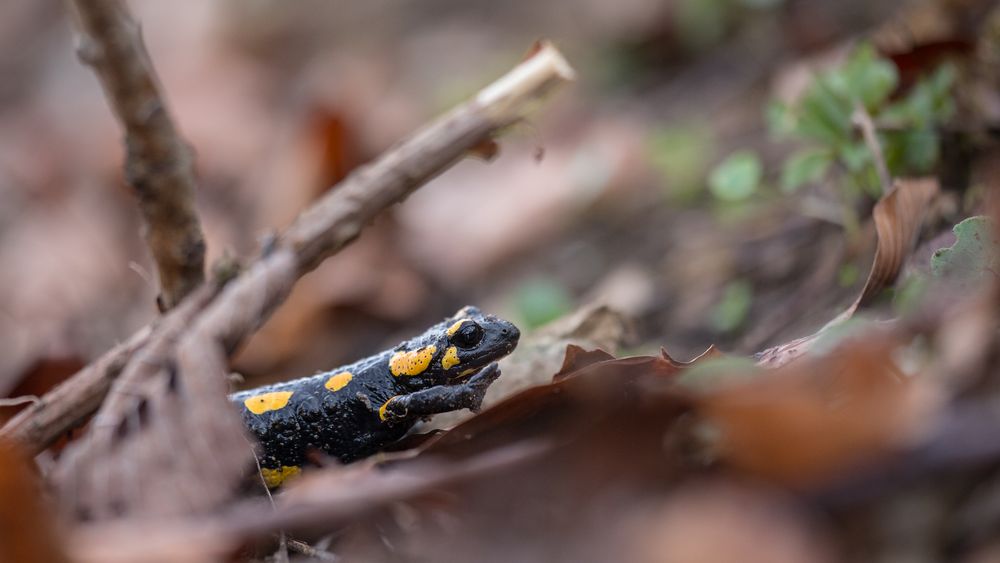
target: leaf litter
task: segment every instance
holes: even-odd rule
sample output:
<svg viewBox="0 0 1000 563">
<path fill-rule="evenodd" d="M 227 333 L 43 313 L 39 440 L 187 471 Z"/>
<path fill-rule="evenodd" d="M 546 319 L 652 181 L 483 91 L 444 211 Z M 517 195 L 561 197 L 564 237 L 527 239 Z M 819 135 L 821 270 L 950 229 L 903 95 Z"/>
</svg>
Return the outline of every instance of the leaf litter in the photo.
<svg viewBox="0 0 1000 563">
<path fill-rule="evenodd" d="M 866 323 L 834 335 L 849 317 L 874 309 L 899 275 L 938 188 L 932 180 L 903 180 L 874 207 L 877 250 L 867 282 L 853 303 L 821 332 L 758 353 L 756 365 L 711 349 L 687 363 L 666 354 L 619 357 L 603 350 L 625 345 L 626 320 L 606 315 L 588 329 L 569 328 L 539 343 L 540 360 L 526 364 L 518 381 L 481 412 L 424 436 L 413 436 L 395 450 L 346 467 L 331 464 L 311 471 L 269 500 L 252 484 L 239 491 L 238 471 L 249 451 L 237 426 L 217 414 L 222 391 L 191 389 L 205 381 L 173 381 L 169 358 L 150 358 L 154 378 L 109 403 L 93 424 L 104 443 L 89 460 L 67 454 L 47 476 L 57 489 L 55 498 L 26 485 L 36 479 L 13 451 L 5 451 L 0 476 L 5 555 L 27 549 L 37 561 L 218 561 L 241 557 L 265 558 L 274 551 L 279 531 L 327 548 L 345 560 L 524 561 L 822 561 L 883 560 L 921 553 L 930 560 L 982 561 L 997 553 L 996 533 L 1000 517 L 996 480 L 1000 451 L 993 438 L 1000 422 L 992 404 L 995 389 L 997 284 L 988 267 L 975 270 L 982 281 L 948 302 L 922 303 L 914 315 L 887 323 Z M 967 233 L 982 233 L 979 220 L 956 227 L 959 243 L 937 256 L 938 270 L 993 263 L 990 248 L 969 248 Z M 313 301 L 300 309 L 285 342 L 266 353 L 273 366 L 318 325 Z M 312 176 L 341 174 L 340 155 L 313 156 L 294 198 L 306 202 L 315 188 Z M 360 310 L 378 312 L 384 297 L 357 297 L 362 281 L 345 290 L 349 297 L 319 297 L 320 306 L 350 310 L 349 303 L 373 302 Z M 731 197 L 744 197 L 761 180 L 755 167 L 723 182 Z M 413 310 L 428 290 L 417 281 L 407 304 L 383 310 L 386 316 Z M 364 253 L 399 258 L 391 239 Z M 326 143 L 351 143 L 346 130 L 331 126 Z M 491 157 L 497 147 L 488 144 L 478 152 Z M 88 517 L 66 508 L 80 503 Z M 711 369 L 724 377 L 701 379 Z"/>
</svg>

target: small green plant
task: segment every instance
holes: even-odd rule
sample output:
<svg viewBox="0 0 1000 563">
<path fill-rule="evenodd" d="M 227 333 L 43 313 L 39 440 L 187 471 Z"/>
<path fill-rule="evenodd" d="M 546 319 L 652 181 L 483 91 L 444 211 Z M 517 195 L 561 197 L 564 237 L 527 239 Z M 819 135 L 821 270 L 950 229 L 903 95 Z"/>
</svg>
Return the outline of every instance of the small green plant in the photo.
<svg viewBox="0 0 1000 563">
<path fill-rule="evenodd" d="M 570 312 L 574 306 L 572 298 L 566 289 L 556 281 L 547 277 L 536 277 L 523 282 L 515 291 L 514 299 L 516 308 L 523 323 L 530 328 L 537 328 Z"/>
<path fill-rule="evenodd" d="M 856 49 L 841 67 L 817 74 L 801 99 L 791 105 L 773 101 L 767 109 L 767 120 L 771 130 L 777 137 L 802 142 L 804 146 L 791 154 L 782 166 L 780 186 L 784 192 L 792 192 L 807 184 L 826 178 L 836 163 L 843 172 L 838 183 L 851 199 L 863 193 L 876 198 L 881 195 L 881 185 L 875 166 L 875 158 L 855 124 L 854 116 L 860 107 L 868 113 L 877 129 L 877 134 L 889 172 L 893 177 L 928 172 L 937 162 L 940 140 L 937 128 L 955 113 L 951 91 L 956 75 L 953 65 L 943 65 L 917 83 L 903 99 L 890 99 L 898 84 L 898 74 L 892 62 L 880 57 L 870 45 L 862 45 Z"/>
<path fill-rule="evenodd" d="M 758 157 L 752 151 L 742 150 L 731 154 L 712 171 L 708 179 L 709 188 L 715 197 L 722 201 L 729 202 L 737 202 L 745 200 L 755 193 L 761 181 L 763 174 L 763 167 Z"/>
<path fill-rule="evenodd" d="M 939 126 L 953 115 L 955 108 L 951 93 L 956 76 L 955 68 L 949 64 L 942 65 L 919 81 L 903 98 L 893 100 L 891 96 L 898 84 L 897 70 L 892 62 L 879 56 L 871 45 L 860 45 L 841 67 L 817 73 L 801 98 L 793 103 L 771 102 L 766 109 L 766 120 L 771 131 L 777 138 L 801 144 L 782 164 L 777 183 L 783 193 L 791 193 L 806 185 L 831 180 L 837 187 L 847 208 L 861 196 L 876 198 L 882 195 L 882 187 L 873 155 L 854 119 L 861 108 L 872 119 L 890 176 L 899 176 L 926 173 L 936 165 L 940 148 Z M 720 163 L 709 177 L 709 187 L 721 201 L 734 201 L 734 196 L 747 197 L 763 185 L 750 162 L 759 160 L 751 151 L 741 150 Z M 746 188 L 753 178 L 757 179 L 752 189 Z"/>
<path fill-rule="evenodd" d="M 753 293 L 751 285 L 745 280 L 736 280 L 731 282 L 724 288 L 721 298 L 709 315 L 709 320 L 713 329 L 719 332 L 731 332 L 739 328 L 747 318 L 752 305 Z"/>
<path fill-rule="evenodd" d="M 680 203 L 690 203 L 702 193 L 704 179 L 714 151 L 713 141 L 710 129 L 702 123 L 694 122 L 685 125 L 653 129 L 646 140 L 648 158 L 651 165 L 661 176 L 667 196 L 673 201 Z"/>
</svg>

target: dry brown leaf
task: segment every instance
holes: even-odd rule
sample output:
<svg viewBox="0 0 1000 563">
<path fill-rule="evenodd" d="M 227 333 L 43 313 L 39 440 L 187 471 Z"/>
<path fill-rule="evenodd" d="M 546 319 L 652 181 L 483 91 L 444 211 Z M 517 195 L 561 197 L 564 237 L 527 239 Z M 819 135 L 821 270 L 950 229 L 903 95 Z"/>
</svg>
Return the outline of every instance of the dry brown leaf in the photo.
<svg viewBox="0 0 1000 563">
<path fill-rule="evenodd" d="M 533 438 L 547 438 L 580 432 L 579 424 L 595 425 L 625 402 L 633 401 L 643 394 L 646 385 L 670 387 L 680 369 L 668 360 L 657 356 L 638 356 L 618 359 L 600 350 L 587 351 L 569 344 L 562 369 L 555 375 L 552 383 L 530 387 L 499 402 L 449 430 L 427 440 L 420 448 L 421 454 L 465 457 L 475 453 Z M 678 399 L 678 394 L 658 398 L 674 404 Z"/>
<path fill-rule="evenodd" d="M 0 497 L 0 561 L 15 563 L 60 563 L 69 561 L 64 551 L 64 545 L 54 529 L 54 517 L 43 504 L 43 492 L 26 456 L 5 441 L 0 443 Z"/>
<path fill-rule="evenodd" d="M 632 535 L 625 548 L 632 554 L 622 559 L 639 563 L 682 562 L 795 563 L 808 561 L 818 563 L 835 561 L 834 550 L 807 513 L 798 510 L 779 496 L 732 483 L 693 483 L 671 495 L 653 511 L 643 514 L 630 524 Z"/>
<path fill-rule="evenodd" d="M 926 419 L 927 403 L 921 390 L 922 382 L 902 374 L 891 357 L 897 343 L 886 335 L 870 336 L 863 340 L 847 340 L 831 353 L 821 357 L 808 357 L 746 381 L 709 392 L 699 401 L 704 414 L 720 431 L 722 455 L 731 464 L 743 470 L 795 486 L 805 485 L 829 479 L 876 460 L 890 452 L 919 429 L 917 422 Z"/>
<path fill-rule="evenodd" d="M 483 408 L 491 406 L 521 390 L 534 386 L 549 384 L 552 380 L 552 374 L 560 370 L 564 363 L 570 345 L 586 348 L 617 351 L 631 334 L 633 321 L 630 317 L 604 305 L 591 305 L 583 307 L 576 312 L 553 322 L 523 337 L 516 353 L 500 362 L 502 377 L 491 386 L 483 400 Z M 472 416 L 467 410 L 436 415 L 429 423 L 419 427 L 420 432 L 436 429 L 450 428 Z"/>
<path fill-rule="evenodd" d="M 939 190 L 935 178 L 897 180 L 892 190 L 874 206 L 873 217 L 877 234 L 877 246 L 872 268 L 861 293 L 852 305 L 818 332 L 763 351 L 755 355 L 758 364 L 769 367 L 779 367 L 807 352 L 818 336 L 828 327 L 848 319 L 860 308 L 870 305 L 883 289 L 894 283 L 907 257 L 911 252 L 928 206 Z"/>
<path fill-rule="evenodd" d="M 678 361 L 671 357 L 665 348 L 661 347 L 661 356 L 668 362 L 679 369 L 690 367 L 698 363 L 706 360 L 722 358 L 725 355 L 713 345 L 710 345 L 705 351 L 688 361 Z"/>
</svg>

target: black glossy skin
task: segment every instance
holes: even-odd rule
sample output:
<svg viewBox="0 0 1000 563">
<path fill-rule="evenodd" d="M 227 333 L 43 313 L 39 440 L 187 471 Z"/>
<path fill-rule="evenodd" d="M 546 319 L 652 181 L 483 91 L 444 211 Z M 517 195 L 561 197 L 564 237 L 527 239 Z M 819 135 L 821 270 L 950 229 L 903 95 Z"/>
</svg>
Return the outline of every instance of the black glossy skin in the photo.
<svg viewBox="0 0 1000 563">
<path fill-rule="evenodd" d="M 393 349 L 317 375 L 235 393 L 229 397 L 241 412 L 245 422 L 262 446 L 259 462 L 263 468 L 300 467 L 306 462 L 306 453 L 313 449 L 322 451 L 346 463 L 369 455 L 402 437 L 420 419 L 431 414 L 466 408 L 478 409 L 486 389 L 500 373 L 493 362 L 511 353 L 519 340 L 519 331 L 513 324 L 493 316 L 484 315 L 475 307 L 466 307 L 451 317 Z M 418 375 L 393 375 L 390 370 L 390 360 L 396 352 L 418 350 L 432 345 L 437 348 L 428 367 Z M 245 405 L 245 399 L 276 391 L 293 391 L 284 407 L 254 415 Z M 347 385 L 335 392 L 324 386 L 332 375 L 348 371 L 353 377 Z M 457 347 L 460 363 L 449 369 L 443 369 L 442 360 L 450 346 Z M 460 319 L 466 319 L 458 332 L 449 337 L 447 331 Z M 480 327 L 482 331 L 469 327 L 470 321 Z M 481 332 L 478 342 L 471 342 Z"/>
</svg>

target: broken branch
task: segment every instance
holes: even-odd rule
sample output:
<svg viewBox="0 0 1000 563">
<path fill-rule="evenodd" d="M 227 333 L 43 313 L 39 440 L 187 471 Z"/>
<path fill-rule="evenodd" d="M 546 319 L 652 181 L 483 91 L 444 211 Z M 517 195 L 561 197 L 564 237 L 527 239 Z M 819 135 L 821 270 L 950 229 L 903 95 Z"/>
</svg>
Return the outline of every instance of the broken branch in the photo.
<svg viewBox="0 0 1000 563">
<path fill-rule="evenodd" d="M 301 216 L 247 270 L 224 287 L 218 296 L 179 330 L 165 330 L 143 348 L 141 363 L 137 357 L 116 381 L 86 436 L 66 449 L 53 476 L 66 506 L 77 506 L 77 512 L 100 518 L 125 512 L 149 514 L 193 513 L 214 508 L 232 489 L 245 467 L 243 458 L 250 454 L 241 435 L 242 424 L 235 410 L 226 413 L 225 376 L 228 357 L 284 301 L 299 278 L 352 241 L 380 211 L 411 193 L 503 128 L 523 118 L 530 106 L 557 84 L 572 78 L 572 70 L 553 46 L 545 45 L 540 51 L 472 99 L 406 139 L 372 163 L 356 171 Z M 172 497 L 180 500 L 157 502 L 154 493 L 116 499 L 107 488 L 126 486 L 118 482 L 109 483 L 108 475 L 132 475 L 134 480 L 154 471 L 166 453 L 183 465 L 185 459 L 215 460 L 214 480 L 184 479 L 183 472 L 173 475 Z M 164 378 L 179 378 L 188 389 L 202 389 L 187 402 L 184 417 L 175 416 L 179 411 L 154 404 L 171 400 L 155 392 Z M 135 408 L 137 395 L 150 411 L 176 413 L 133 432 L 119 432 Z M 172 448 L 170 436 L 199 435 L 199 451 Z M 211 424 L 190 425 L 196 411 L 203 412 Z M 163 324 L 175 326 L 173 313 L 164 318 Z M 145 490 L 140 485 L 128 491 Z M 188 299 L 180 309 L 188 310 Z M 161 366 L 177 366 L 175 371 Z"/>
<path fill-rule="evenodd" d="M 244 338 L 262 324 L 273 308 L 283 301 L 295 280 L 356 237 L 361 229 L 378 211 L 403 197 L 462 157 L 466 150 L 495 135 L 502 128 L 525 117 L 531 103 L 538 100 L 554 86 L 574 78 L 572 70 L 555 48 L 548 45 L 474 98 L 389 151 L 377 161 L 355 172 L 295 222 L 270 251 L 227 287 L 223 295 L 201 317 L 191 335 L 210 336 L 212 341 L 221 342 L 225 353 L 230 353 Z M 115 378 L 121 373 L 135 351 L 152 340 L 149 326 L 42 397 L 41 402 L 22 411 L 1 430 L 0 435 L 18 440 L 29 452 L 38 453 L 65 432 L 83 423 L 99 407 Z M 194 308 L 200 311 L 211 298 L 171 312 L 160 322 L 166 323 L 176 316 L 191 320 Z"/>
<path fill-rule="evenodd" d="M 117 0 L 71 0 L 81 34 L 77 51 L 79 59 L 94 69 L 112 108 L 125 130 L 125 179 L 139 197 L 139 206 L 146 224 L 146 238 L 157 267 L 160 283 L 158 301 L 161 311 L 170 310 L 204 281 L 205 244 L 193 202 L 195 183 L 190 150 L 179 134 L 167 110 L 153 69 L 141 37 L 140 29 L 124 4 Z"/>
</svg>

